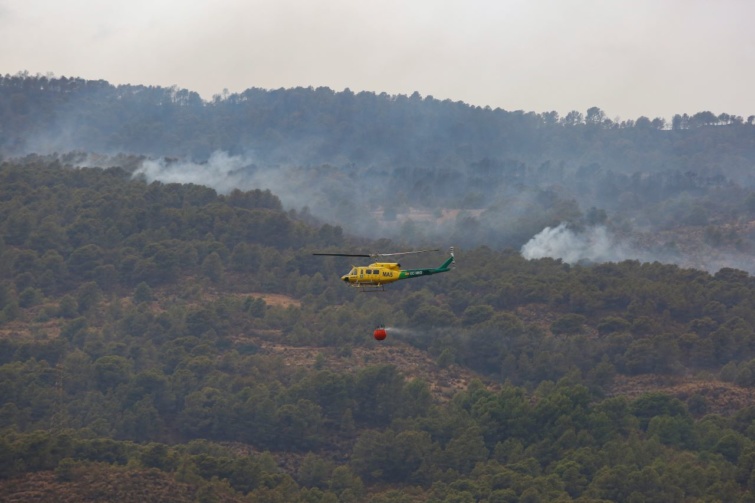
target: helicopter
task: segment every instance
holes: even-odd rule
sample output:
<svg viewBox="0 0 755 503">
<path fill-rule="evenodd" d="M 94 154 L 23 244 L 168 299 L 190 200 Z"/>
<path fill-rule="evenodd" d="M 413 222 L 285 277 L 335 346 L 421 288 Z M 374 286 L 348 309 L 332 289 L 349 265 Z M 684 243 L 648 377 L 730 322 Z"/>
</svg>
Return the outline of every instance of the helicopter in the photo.
<svg viewBox="0 0 755 503">
<path fill-rule="evenodd" d="M 352 266 L 351 271 L 340 278 L 349 285 L 359 289 L 363 292 L 378 291 L 384 291 L 384 285 L 400 280 L 416 278 L 450 271 L 452 266 L 455 262 L 453 247 L 449 251 L 450 256 L 438 268 L 410 269 L 402 270 L 400 264 L 396 262 L 376 262 L 366 266 Z M 313 255 L 326 256 L 355 257 L 380 258 L 439 251 L 439 249 L 431 249 L 405 252 L 390 253 L 355 254 L 341 253 L 313 253 Z"/>
</svg>

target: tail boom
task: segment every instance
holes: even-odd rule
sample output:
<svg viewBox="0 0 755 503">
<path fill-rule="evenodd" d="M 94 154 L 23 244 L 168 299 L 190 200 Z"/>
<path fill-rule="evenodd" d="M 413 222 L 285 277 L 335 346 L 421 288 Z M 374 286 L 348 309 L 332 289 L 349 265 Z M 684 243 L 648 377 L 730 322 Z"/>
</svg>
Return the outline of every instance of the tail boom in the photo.
<svg viewBox="0 0 755 503">
<path fill-rule="evenodd" d="M 455 262 L 455 256 L 454 258 L 453 248 L 451 248 L 450 257 L 442 264 L 438 268 L 415 269 L 402 270 L 398 279 L 409 279 L 421 276 L 431 275 L 450 271 L 452 266 Z"/>
</svg>

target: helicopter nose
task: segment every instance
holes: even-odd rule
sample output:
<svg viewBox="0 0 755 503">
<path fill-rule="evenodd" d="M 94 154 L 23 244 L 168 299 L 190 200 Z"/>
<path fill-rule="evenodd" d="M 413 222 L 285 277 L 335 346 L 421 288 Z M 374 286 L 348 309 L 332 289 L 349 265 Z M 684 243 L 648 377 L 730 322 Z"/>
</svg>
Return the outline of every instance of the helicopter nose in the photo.
<svg viewBox="0 0 755 503">
<path fill-rule="evenodd" d="M 345 275 L 340 278 L 345 282 L 348 282 L 349 281 L 348 276 L 349 275 Z"/>
</svg>

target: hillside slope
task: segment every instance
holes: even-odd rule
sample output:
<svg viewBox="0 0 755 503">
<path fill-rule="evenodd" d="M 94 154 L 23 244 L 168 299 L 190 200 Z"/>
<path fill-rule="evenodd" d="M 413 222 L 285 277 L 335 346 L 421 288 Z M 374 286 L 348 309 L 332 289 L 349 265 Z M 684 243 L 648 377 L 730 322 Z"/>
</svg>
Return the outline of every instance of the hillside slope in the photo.
<svg viewBox="0 0 755 503">
<path fill-rule="evenodd" d="M 745 272 L 726 268 L 715 274 L 668 265 L 634 262 L 572 266 L 553 259 L 527 260 L 517 253 L 482 247 L 456 250 L 457 268 L 446 274 L 397 283 L 381 294 L 360 294 L 340 281 L 348 259 L 312 257 L 312 250 L 391 248 L 392 243 L 354 240 L 338 228 L 283 209 L 279 199 L 263 190 L 222 194 L 198 185 L 147 183 L 122 168 L 75 168 L 49 159 L 0 164 L 0 482 L 1 498 L 46 498 L 54 490 L 80 498 L 145 492 L 145 501 L 169 493 L 178 501 L 215 496 L 223 501 L 311 501 L 578 500 L 749 501 L 755 448 L 751 391 L 755 385 L 755 281 Z M 390 337 L 381 343 L 371 338 L 374 326 L 385 323 Z"/>
</svg>

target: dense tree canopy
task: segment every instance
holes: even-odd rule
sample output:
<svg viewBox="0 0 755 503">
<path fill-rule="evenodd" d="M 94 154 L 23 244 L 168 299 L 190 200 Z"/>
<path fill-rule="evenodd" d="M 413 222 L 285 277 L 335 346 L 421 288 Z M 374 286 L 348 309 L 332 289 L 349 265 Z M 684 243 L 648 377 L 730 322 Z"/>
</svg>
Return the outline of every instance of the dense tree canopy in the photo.
<svg viewBox="0 0 755 503">
<path fill-rule="evenodd" d="M 755 412 L 751 402 L 716 402 L 702 391 L 621 393 L 620 383 L 652 378 L 660 383 L 696 375 L 745 394 L 755 386 L 755 281 L 745 272 L 725 268 L 715 274 L 658 263 L 627 262 L 571 266 L 554 259 L 527 261 L 517 253 L 481 247 L 457 250 L 457 268 L 451 273 L 399 283 L 384 295 L 359 295 L 344 286 L 338 277 L 349 267 L 348 259 L 311 257 L 313 249 L 371 246 L 297 212 L 284 212 L 276 196 L 261 189 L 224 195 L 197 185 L 146 183 L 123 168 L 76 168 L 40 157 L 0 164 L 0 472 L 0 492 L 45 473 L 55 473 L 45 484 L 77 483 L 96 491 L 91 472 L 106 480 L 123 472 L 160 484 L 176 483 L 175 501 L 205 500 L 211 495 L 231 501 L 566 501 L 751 501 L 755 482 Z M 437 369 L 463 369 L 481 377 L 460 390 L 439 395 L 431 383 L 397 364 L 370 363 L 369 328 L 386 320 L 403 330 L 390 333 L 387 349 L 401 352 L 416 347 L 437 361 Z M 316 347 L 322 353 L 312 362 L 296 363 L 296 350 Z M 136 488 L 121 481 L 108 487 L 133 500 Z"/>
<path fill-rule="evenodd" d="M 570 157 L 592 149 L 597 143 L 607 143 L 601 155 L 605 158 L 621 155 L 627 140 L 644 143 L 646 160 L 680 149 L 691 155 L 703 148 L 695 141 L 702 135 L 742 146 L 738 154 L 753 158 L 751 127 L 755 116 L 744 118 L 723 113 L 717 115 L 709 111 L 677 114 L 670 122 L 671 137 L 657 133 L 669 127 L 665 119 L 612 120 L 598 107 L 591 107 L 584 113 L 574 111 L 561 118 L 556 112 L 528 113 L 470 106 L 462 102 L 442 101 L 415 93 L 410 96 L 332 90 L 324 87 L 269 90 L 254 88 L 204 101 L 196 93 L 184 89 L 134 85 L 113 86 L 108 82 L 22 73 L 0 77 L 0 117 L 5 125 L 0 142 L 7 151 L 40 146 L 27 143 L 49 141 L 53 147 L 66 150 L 125 151 L 142 154 L 208 157 L 215 149 L 234 153 L 242 149 L 254 149 L 259 153 L 280 156 L 284 150 L 308 146 L 310 162 L 332 162 L 338 154 L 355 161 L 376 158 L 374 152 L 386 149 L 395 160 L 410 161 L 420 159 L 447 162 L 446 156 L 457 156 L 467 161 L 507 157 L 536 159 L 544 151 L 551 158 L 568 152 Z M 706 152 L 721 155 L 730 152 L 731 144 L 705 145 Z M 711 126 L 728 126 L 714 131 L 701 129 Z M 60 144 L 64 130 L 66 145 Z"/>
<path fill-rule="evenodd" d="M 576 233 L 594 227 L 607 228 L 611 235 L 642 243 L 643 259 L 660 258 L 687 266 L 709 261 L 708 271 L 726 266 L 755 271 L 751 257 L 755 244 L 748 226 L 754 204 L 755 118 L 705 111 L 686 111 L 670 119 L 640 117 L 634 120 L 610 119 L 598 106 L 568 113 L 511 111 L 478 107 L 429 96 L 339 92 L 326 88 L 250 89 L 204 101 L 195 93 L 184 89 L 129 85 L 23 73 L 0 77 L 0 157 L 5 158 L 34 153 L 60 153 L 64 163 L 101 167 L 104 153 L 124 152 L 141 158 L 108 160 L 108 165 L 134 170 L 148 157 L 173 174 L 185 174 L 185 163 L 197 163 L 203 185 L 215 183 L 220 193 L 230 189 L 227 181 L 218 182 L 212 157 L 221 153 L 239 164 L 222 172 L 245 190 L 262 181 L 273 187 L 288 208 L 310 213 L 353 234 L 415 242 L 446 239 L 460 246 L 520 247 L 545 228 L 565 224 Z M 8 239 L 12 241 L 23 238 L 25 214 L 15 215 Z M 203 217 L 187 215 L 181 225 L 192 228 Z M 50 223 L 38 244 L 57 237 Z M 72 156 L 73 150 L 100 154 Z M 700 250 L 703 259 L 690 252 L 690 246 Z M 114 233 L 101 239 L 118 239 Z"/>
</svg>

